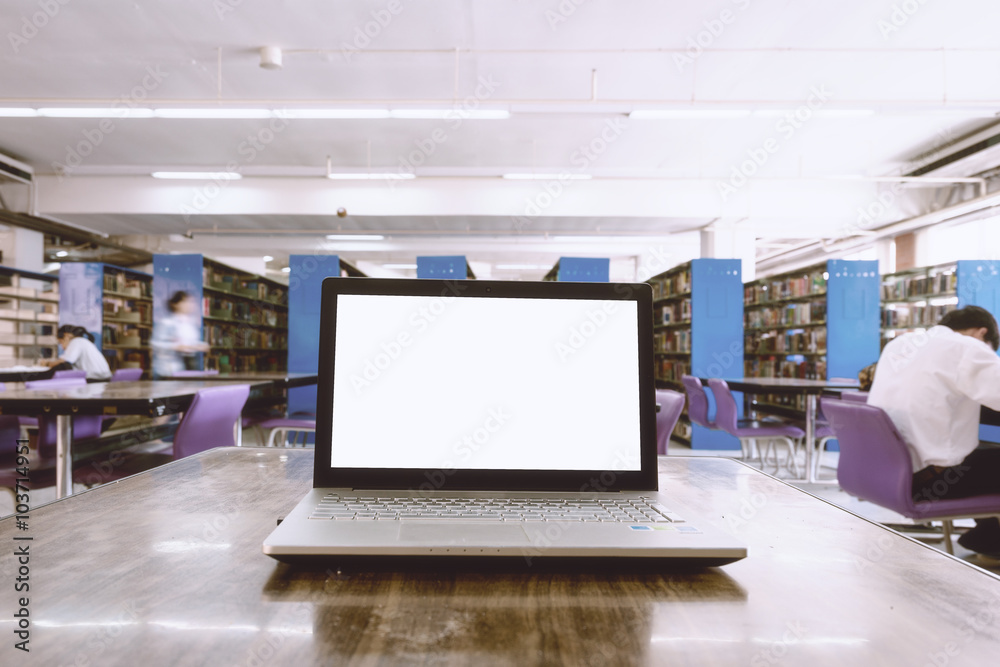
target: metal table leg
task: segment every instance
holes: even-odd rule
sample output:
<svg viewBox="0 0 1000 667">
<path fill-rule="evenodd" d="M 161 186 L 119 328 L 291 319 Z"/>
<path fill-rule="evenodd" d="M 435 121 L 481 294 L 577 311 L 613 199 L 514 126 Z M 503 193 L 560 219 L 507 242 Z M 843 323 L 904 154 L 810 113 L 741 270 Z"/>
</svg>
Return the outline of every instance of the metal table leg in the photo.
<svg viewBox="0 0 1000 667">
<path fill-rule="evenodd" d="M 806 411 L 805 438 L 806 458 L 805 462 L 806 466 L 806 481 L 809 483 L 815 483 L 815 474 L 813 466 L 813 458 L 815 454 L 815 426 L 817 402 L 817 396 L 809 393 L 806 397 Z"/>
<path fill-rule="evenodd" d="M 56 442 L 57 454 L 56 481 L 56 494 L 58 499 L 64 498 L 73 494 L 72 436 L 72 417 L 68 415 L 56 415 L 57 438 Z"/>
</svg>

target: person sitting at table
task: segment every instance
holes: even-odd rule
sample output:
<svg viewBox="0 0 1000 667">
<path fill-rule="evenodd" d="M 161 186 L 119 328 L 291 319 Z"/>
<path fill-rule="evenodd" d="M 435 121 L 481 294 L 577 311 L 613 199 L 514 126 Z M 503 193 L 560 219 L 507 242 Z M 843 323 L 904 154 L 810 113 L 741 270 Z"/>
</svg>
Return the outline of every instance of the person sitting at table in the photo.
<svg viewBox="0 0 1000 667">
<path fill-rule="evenodd" d="M 192 295 L 185 291 L 176 291 L 171 297 L 167 304 L 170 313 L 156 329 L 156 334 L 152 340 L 153 356 L 153 373 L 156 378 L 169 377 L 180 371 L 198 369 L 196 353 L 208 351 L 210 347 L 202 342 L 199 328 L 193 316 L 197 311 L 198 305 Z"/>
<path fill-rule="evenodd" d="M 907 333 L 891 341 L 885 346 L 876 368 L 867 403 L 885 410 L 908 445 L 913 465 L 913 493 L 915 502 L 1000 493 L 1000 448 L 980 444 L 978 435 L 981 404 L 1000 411 L 1000 357 L 996 352 L 1000 344 L 997 321 L 988 311 L 975 305 L 946 313 L 937 325 L 924 332 Z M 966 549 L 1000 559 L 1000 521 L 992 519 L 976 520 L 976 526 L 957 540 Z"/>
<path fill-rule="evenodd" d="M 57 332 L 57 340 L 63 351 L 61 355 L 54 359 L 41 360 L 41 365 L 52 367 L 81 370 L 85 371 L 87 380 L 109 380 L 112 374 L 108 362 L 93 341 L 93 336 L 82 327 L 69 324 L 60 327 Z"/>
</svg>

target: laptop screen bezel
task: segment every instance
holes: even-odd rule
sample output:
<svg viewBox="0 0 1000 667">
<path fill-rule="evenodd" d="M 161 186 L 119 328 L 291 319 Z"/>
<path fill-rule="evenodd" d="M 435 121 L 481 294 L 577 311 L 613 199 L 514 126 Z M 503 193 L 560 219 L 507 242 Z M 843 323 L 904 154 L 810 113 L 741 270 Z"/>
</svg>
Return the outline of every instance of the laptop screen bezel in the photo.
<svg viewBox="0 0 1000 667">
<path fill-rule="evenodd" d="M 511 491 L 657 491 L 655 403 L 652 322 L 652 293 L 650 285 L 643 283 L 593 283 L 402 279 L 328 277 L 323 280 L 320 323 L 314 484 L 316 488 L 407 489 L 414 491 L 451 491 L 464 490 Z M 640 471 L 605 470 L 538 470 L 464 469 L 445 472 L 438 469 L 347 468 L 331 466 L 334 395 L 334 367 L 336 332 L 337 297 L 341 294 L 422 296 L 450 298 L 470 297 L 542 299 L 546 298 L 635 301 L 639 338 L 637 355 L 639 390 Z M 387 418 L 391 418 L 392 406 L 386 406 Z"/>
</svg>

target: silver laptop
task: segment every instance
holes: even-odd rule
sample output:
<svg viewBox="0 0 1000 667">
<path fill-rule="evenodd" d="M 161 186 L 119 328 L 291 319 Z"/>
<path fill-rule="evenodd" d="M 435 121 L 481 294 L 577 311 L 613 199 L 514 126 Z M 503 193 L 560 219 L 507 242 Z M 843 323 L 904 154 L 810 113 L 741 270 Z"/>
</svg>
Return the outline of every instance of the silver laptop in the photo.
<svg viewBox="0 0 1000 667">
<path fill-rule="evenodd" d="M 263 542 L 263 553 L 290 562 L 321 557 L 512 557 L 526 560 L 572 557 L 671 558 L 718 566 L 747 556 L 745 546 L 674 505 L 657 488 L 651 292 L 648 284 L 624 284 L 327 278 L 322 290 L 314 488 Z"/>
</svg>

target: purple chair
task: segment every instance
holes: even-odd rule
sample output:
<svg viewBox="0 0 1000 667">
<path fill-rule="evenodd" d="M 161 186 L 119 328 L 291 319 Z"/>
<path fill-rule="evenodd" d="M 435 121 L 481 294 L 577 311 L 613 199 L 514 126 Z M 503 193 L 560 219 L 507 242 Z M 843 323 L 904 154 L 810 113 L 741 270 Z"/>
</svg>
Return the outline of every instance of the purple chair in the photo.
<svg viewBox="0 0 1000 667">
<path fill-rule="evenodd" d="M 709 401 L 705 390 L 700 380 L 694 376 L 688 375 L 682 375 L 682 381 L 688 401 L 688 417 L 693 423 L 709 429 L 718 430 L 719 428 L 714 421 L 710 420 L 708 415 L 709 411 Z"/>
<path fill-rule="evenodd" d="M 59 371 L 55 371 L 51 379 L 67 379 L 86 378 L 86 371 L 82 370 L 61 370 Z"/>
<path fill-rule="evenodd" d="M 843 391 L 840 396 L 841 400 L 857 402 L 863 403 L 867 403 L 869 392 L 857 391 Z"/>
<path fill-rule="evenodd" d="M 657 402 L 660 408 L 656 415 L 657 455 L 667 455 L 669 440 L 683 409 L 685 401 L 685 395 L 674 391 L 657 389 L 655 393 Z"/>
<path fill-rule="evenodd" d="M 907 445 L 889 417 L 882 409 L 858 402 L 823 398 L 821 404 L 832 425 L 841 449 L 838 470 L 838 481 L 842 489 L 850 494 L 894 511 L 911 519 L 923 522 L 943 521 L 945 546 L 948 553 L 953 553 L 952 536 L 952 520 L 963 518 L 980 518 L 1000 516 L 1000 493 L 959 499 L 925 500 L 914 500 L 912 485 L 912 460 Z"/>
<path fill-rule="evenodd" d="M 190 406 L 184 415 L 174 437 L 173 456 L 175 460 L 217 447 L 235 446 L 234 427 L 241 418 L 241 413 L 249 395 L 250 385 L 241 384 L 210 387 L 198 391 Z"/>
<path fill-rule="evenodd" d="M 715 423 L 723 430 L 740 440 L 744 460 L 754 460 L 753 452 L 756 448 L 757 440 L 764 440 L 770 443 L 783 442 L 788 445 L 788 459 L 785 465 L 790 465 L 797 478 L 799 473 L 796 457 L 795 439 L 802 439 L 806 432 L 796 426 L 779 422 L 739 421 L 736 401 L 726 382 L 716 378 L 709 378 L 709 385 L 715 398 L 717 410 Z M 766 452 L 760 456 L 761 466 L 765 464 Z M 776 454 L 774 466 L 779 467 Z"/>
<path fill-rule="evenodd" d="M 142 368 L 121 368 L 113 372 L 110 382 L 136 381 L 140 380 L 144 372 Z"/>
</svg>

